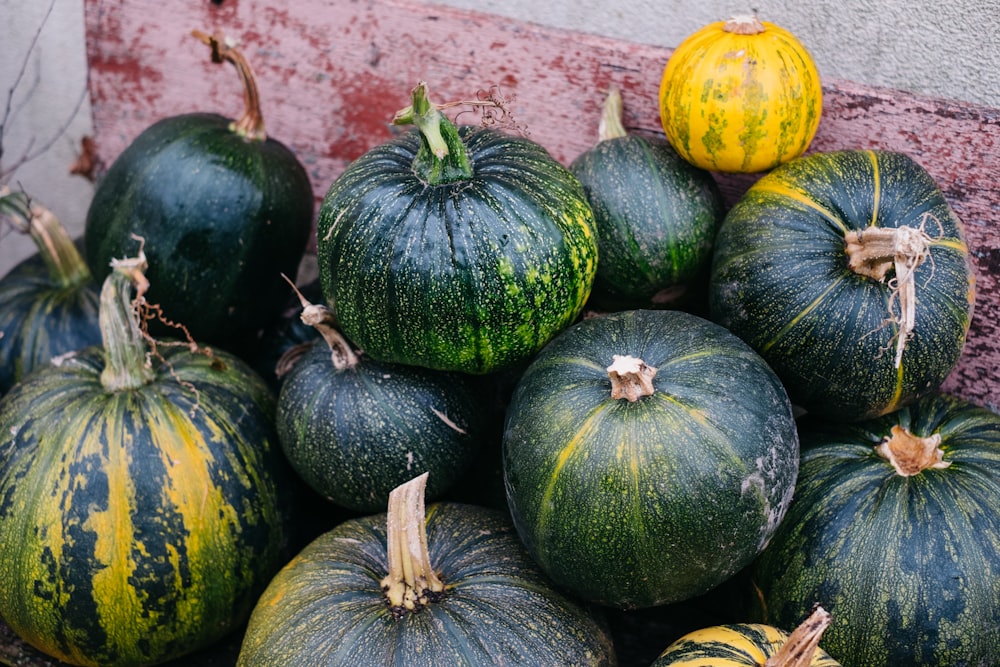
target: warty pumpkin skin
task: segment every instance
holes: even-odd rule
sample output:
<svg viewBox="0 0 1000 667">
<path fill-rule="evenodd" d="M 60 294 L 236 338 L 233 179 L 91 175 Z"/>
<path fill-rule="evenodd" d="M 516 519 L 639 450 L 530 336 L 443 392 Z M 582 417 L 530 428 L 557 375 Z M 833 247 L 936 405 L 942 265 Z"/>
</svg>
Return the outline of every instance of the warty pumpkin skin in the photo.
<svg viewBox="0 0 1000 667">
<path fill-rule="evenodd" d="M 840 419 L 858 420 L 888 413 L 936 389 L 958 361 L 971 323 L 975 293 L 975 278 L 963 227 L 929 173 L 906 154 L 885 151 L 849 150 L 814 154 L 785 163 L 755 183 L 725 216 L 716 238 L 709 288 L 710 317 L 749 343 L 779 375 L 793 402 L 810 412 Z"/>
<path fill-rule="evenodd" d="M 580 314 L 591 290 L 598 259 L 592 211 L 579 181 L 538 143 L 490 128 L 456 127 L 428 101 L 424 83 L 413 89 L 414 104 L 397 114 L 397 123 L 416 123 L 418 127 L 375 147 L 352 163 L 332 184 L 320 208 L 317 232 L 319 270 L 324 292 L 345 336 L 376 360 L 481 374 L 509 369 L 525 361 Z"/>
<path fill-rule="evenodd" d="M 220 351 L 211 356 L 180 346 L 160 345 L 146 368 L 144 351 L 127 344 L 124 356 L 99 346 L 86 348 L 28 376 L 0 400 L 0 615 L 23 640 L 66 663 L 106 667 L 156 664 L 206 646 L 241 626 L 270 576 L 280 565 L 287 534 L 287 483 L 273 422 L 274 398 L 262 380 L 237 358 Z M 107 373 L 111 358 L 131 358 L 128 371 Z M 132 312 L 127 297 L 119 312 Z M 104 288 L 119 277 L 116 271 L 107 280 Z M 106 312 L 102 296 L 102 331 Z"/>
<path fill-rule="evenodd" d="M 1000 664 L 1000 635 L 997 631 L 1000 599 L 1000 415 L 955 397 L 933 393 L 892 414 L 850 425 L 812 418 L 801 422 L 802 461 L 795 495 L 784 523 L 750 570 L 760 622 L 786 627 L 818 600 L 837 620 L 824 633 L 823 647 L 846 667 L 986 667 Z"/>
<path fill-rule="evenodd" d="M 700 168 L 715 171 L 749 173 L 765 171 L 800 155 L 809 147 L 819 125 L 822 111 L 822 89 L 819 75 L 812 57 L 798 39 L 784 28 L 752 16 L 741 16 L 707 25 L 687 37 L 670 55 L 662 76 L 659 99 L 661 121 L 667 138 L 681 156 Z"/>
<path fill-rule="evenodd" d="M 431 504 L 419 522 L 427 531 L 421 547 L 410 547 L 426 553 L 425 567 L 432 568 L 439 592 L 426 594 L 425 602 L 413 611 L 390 605 L 384 592 L 393 567 L 387 556 L 387 514 L 348 520 L 314 540 L 276 575 L 258 602 L 248 625 L 238 662 L 238 667 L 476 667 L 502 665 L 531 667 L 608 666 L 617 664 L 610 636 L 598 614 L 553 588 L 524 550 L 505 512 L 460 503 Z M 416 581 L 422 588 L 426 580 L 417 575 Z"/>
</svg>

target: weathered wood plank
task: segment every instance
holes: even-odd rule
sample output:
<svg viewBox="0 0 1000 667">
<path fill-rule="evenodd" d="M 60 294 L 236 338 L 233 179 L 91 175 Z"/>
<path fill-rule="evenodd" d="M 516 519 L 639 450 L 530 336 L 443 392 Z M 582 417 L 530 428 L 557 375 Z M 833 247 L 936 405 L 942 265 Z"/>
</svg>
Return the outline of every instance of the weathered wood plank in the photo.
<svg viewBox="0 0 1000 667">
<path fill-rule="evenodd" d="M 99 154 L 107 164 L 145 127 L 163 116 L 196 110 L 238 115 L 242 101 L 235 76 L 208 62 L 206 49 L 189 36 L 191 29 L 220 30 L 241 41 L 257 72 L 270 134 L 293 148 L 309 168 L 318 199 L 349 162 L 391 135 L 391 115 L 408 102 L 409 91 L 418 80 L 428 80 L 435 101 L 466 100 L 494 87 L 509 99 L 515 122 L 566 164 L 595 141 L 597 117 L 605 90 L 613 83 L 623 90 L 627 125 L 633 132 L 660 134 L 656 97 L 661 73 L 670 50 L 541 27 L 505 18 L 450 9 L 414 0 L 301 0 L 281 9 L 264 0 L 225 0 L 209 3 L 165 3 L 148 0 L 85 0 L 90 81 Z M 871 88 L 845 81 L 825 80 L 824 117 L 811 150 L 870 148 L 907 152 L 930 171 L 967 227 L 978 278 L 976 311 L 966 350 L 944 388 L 981 404 L 1000 406 L 1000 341 L 997 337 L 1000 302 L 1000 110 L 920 97 L 898 91 Z M 730 200 L 737 198 L 753 178 L 719 177 Z"/>
</svg>

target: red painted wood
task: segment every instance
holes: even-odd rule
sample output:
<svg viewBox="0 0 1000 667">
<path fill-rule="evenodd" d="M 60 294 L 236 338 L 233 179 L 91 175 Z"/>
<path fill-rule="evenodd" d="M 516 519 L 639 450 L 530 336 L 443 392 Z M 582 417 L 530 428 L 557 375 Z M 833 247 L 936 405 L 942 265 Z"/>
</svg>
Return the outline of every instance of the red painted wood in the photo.
<svg viewBox="0 0 1000 667">
<path fill-rule="evenodd" d="M 258 76 L 269 134 L 290 146 L 309 168 L 318 199 L 349 162 L 391 135 L 392 113 L 408 103 L 410 89 L 420 80 L 428 81 L 434 102 L 469 99 L 495 88 L 509 99 L 515 122 L 566 165 L 595 141 L 598 114 L 607 87 L 613 83 L 623 91 L 628 129 L 641 133 L 660 135 L 657 97 L 660 78 L 669 50 L 543 27 L 491 15 L 461 11 L 412 0 L 299 0 L 282 9 L 267 0 L 169 3 L 144 0 L 85 0 L 90 82 L 99 155 L 107 165 L 146 126 L 163 116 L 192 111 L 214 111 L 232 116 L 240 114 L 243 99 L 234 72 L 208 62 L 207 48 L 188 35 L 192 29 L 219 30 L 240 41 Z M 1000 340 L 997 336 L 1000 304 L 1000 110 L 923 97 L 836 80 L 825 80 L 824 116 L 811 150 L 874 148 L 907 152 L 932 173 L 967 228 L 978 277 L 976 312 L 964 356 L 944 387 L 977 403 L 1000 406 Z M 736 199 L 751 181 L 752 177 L 719 177 L 730 201 Z"/>
</svg>

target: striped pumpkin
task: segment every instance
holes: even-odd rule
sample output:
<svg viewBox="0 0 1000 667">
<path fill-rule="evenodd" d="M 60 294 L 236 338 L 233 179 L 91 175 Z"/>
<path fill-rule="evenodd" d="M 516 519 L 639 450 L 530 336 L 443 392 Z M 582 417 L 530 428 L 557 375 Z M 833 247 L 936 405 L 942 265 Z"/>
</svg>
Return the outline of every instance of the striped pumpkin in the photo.
<svg viewBox="0 0 1000 667">
<path fill-rule="evenodd" d="M 593 214 L 579 181 L 535 142 L 487 128 L 456 127 L 428 101 L 424 83 L 413 90 L 413 105 L 396 115 L 397 124 L 416 124 L 418 128 L 376 147 L 351 164 L 331 186 L 321 206 L 318 221 L 318 261 L 324 295 L 334 309 L 343 334 L 376 360 L 481 374 L 513 367 L 527 359 L 580 313 L 590 293 L 598 261 Z"/>
<path fill-rule="evenodd" d="M 750 572 L 761 604 L 759 621 L 781 627 L 794 622 L 817 600 L 837 618 L 824 635 L 823 647 L 846 667 L 950 666 L 983 667 L 1000 665 L 1000 513 L 1000 415 L 957 398 L 934 393 L 890 415 L 854 424 L 832 423 L 811 418 L 801 422 L 802 461 L 794 498 L 785 521 Z"/>
<path fill-rule="evenodd" d="M 929 173 L 906 154 L 884 151 L 848 150 L 813 154 L 784 164 L 756 182 L 727 214 L 717 234 L 710 279 L 709 296 L 711 317 L 747 342 L 766 359 L 784 383 L 793 402 L 809 411 L 840 419 L 858 420 L 890 412 L 938 387 L 959 359 L 971 321 L 976 282 L 963 227 Z"/>
<path fill-rule="evenodd" d="M 694 631 L 674 641 L 653 663 L 652 667 L 842 667 L 817 645 L 831 620 L 830 614 L 820 607 L 813 611 L 808 618 L 791 633 L 768 625 L 748 623 L 719 625 Z"/>
<path fill-rule="evenodd" d="M 21 193 L 11 193 L 0 187 L 0 224 L 5 220 L 27 233 L 36 243 L 39 252 L 14 266 L 0 281 L 0 396 L 33 370 L 46 364 L 53 357 L 101 342 L 98 324 L 99 285 L 94 281 L 78 248 L 68 236 L 64 227 L 51 211 L 36 203 L 29 203 Z"/>
<path fill-rule="evenodd" d="M 794 35 L 777 25 L 749 16 L 711 23 L 687 37 L 672 53 L 663 72 L 659 96 L 661 121 L 666 136 L 680 155 L 696 166 L 714 171 L 750 173 L 767 170 L 802 154 L 808 147 L 818 127 L 822 110 L 822 89 L 818 71 L 809 53 Z"/>
<path fill-rule="evenodd" d="M 348 520 L 315 539 L 277 574 L 259 600 L 250 619 L 239 656 L 238 667 L 442 667 L 447 666 L 600 667 L 616 664 L 610 633 L 594 611 L 552 587 L 525 552 L 505 512 L 460 503 L 440 503 L 423 508 L 426 473 L 392 491 L 388 513 Z"/>
<path fill-rule="evenodd" d="M 273 423 L 274 398 L 264 383 L 237 358 L 218 352 L 211 356 L 180 346 L 160 346 L 146 367 L 146 349 L 132 311 L 129 279 L 122 265 L 104 283 L 101 311 L 105 347 L 90 347 L 27 377 L 0 401 L 0 616 L 27 642 L 66 663 L 104 667 L 155 664 L 208 645 L 242 624 L 268 579 L 280 565 L 285 529 L 277 440 Z"/>
</svg>

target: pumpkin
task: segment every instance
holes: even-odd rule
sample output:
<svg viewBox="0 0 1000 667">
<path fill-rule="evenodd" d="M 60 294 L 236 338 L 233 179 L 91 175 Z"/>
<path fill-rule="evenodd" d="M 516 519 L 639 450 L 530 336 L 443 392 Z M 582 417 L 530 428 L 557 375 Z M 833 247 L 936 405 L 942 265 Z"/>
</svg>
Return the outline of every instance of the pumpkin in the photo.
<svg viewBox="0 0 1000 667">
<path fill-rule="evenodd" d="M 781 521 L 793 491 L 798 459 L 798 443 L 790 402 L 777 377 L 748 346 L 720 326 L 679 310 L 636 310 L 585 319 L 560 334 L 535 357 L 515 388 L 507 413 L 503 437 L 503 465 L 509 506 L 519 534 L 542 569 L 559 585 L 589 601 L 621 608 L 648 607 L 688 599 L 712 589 L 744 567 L 759 553 Z"/>
<path fill-rule="evenodd" d="M 366 355 L 358 353 L 335 327 L 330 309 L 302 298 L 302 321 L 311 324 L 322 336 L 294 363 L 283 384 L 278 399 L 276 422 L 281 446 L 295 472 L 319 494 L 340 506 L 360 512 L 373 513 L 386 506 L 390 491 L 422 471 L 433 471 L 436 479 L 427 490 L 428 497 L 439 497 L 469 470 L 487 437 L 489 421 L 486 406 L 478 400 L 470 376 L 372 360 Z"/>
<path fill-rule="evenodd" d="M 100 323 L 105 345 L 85 348 L 27 376 L 0 400 L 0 616 L 23 640 L 65 663 L 106 667 L 156 664 L 212 644 L 245 622 L 260 591 L 284 560 L 287 484 L 274 426 L 274 398 L 263 381 L 236 357 L 223 352 L 192 351 L 188 345 L 147 344 L 135 307 L 144 310 L 141 293 L 132 301 L 132 281 L 143 288 L 143 257 L 119 260 L 101 289 Z"/>
<path fill-rule="evenodd" d="M 970 326 L 976 283 L 963 227 L 929 173 L 903 153 L 865 150 L 848 150 L 810 155 L 782 165 L 754 184 L 727 214 L 717 234 L 710 279 L 709 302 L 711 318 L 745 340 L 766 359 L 785 384 L 792 401 L 808 411 L 834 418 L 856 420 L 888 413 L 937 388 L 958 361 Z"/>
<path fill-rule="evenodd" d="M 667 647 L 651 667 L 842 667 L 817 645 L 833 618 L 823 607 L 818 607 L 791 633 L 772 626 L 750 623 L 728 624 L 710 627 L 687 633 Z"/>
<path fill-rule="evenodd" d="M 702 169 L 726 172 L 754 173 L 770 169 L 804 153 L 815 135 L 822 113 L 822 88 L 816 65 L 804 45 L 790 32 L 770 22 L 758 20 L 756 16 L 739 16 L 708 24 L 687 37 L 670 55 L 663 72 L 659 94 L 660 118 L 666 137 L 681 156 Z"/>
<path fill-rule="evenodd" d="M 506 370 L 525 361 L 580 313 L 590 293 L 598 262 L 592 212 L 579 181 L 538 143 L 489 128 L 456 127 L 428 100 L 425 82 L 412 91 L 412 105 L 396 114 L 393 123 L 418 127 L 374 148 L 353 162 L 332 184 L 320 208 L 318 223 L 318 262 L 323 290 L 345 336 L 375 360 L 478 374 Z"/>
<path fill-rule="evenodd" d="M 7 391 L 24 376 L 62 354 L 99 343 L 101 339 L 98 324 L 98 287 L 74 242 L 69 238 L 64 227 L 50 210 L 18 193 L 0 187 L 0 218 L 10 221 L 16 228 L 29 234 L 38 247 L 38 252 L 15 266 L 0 281 L 0 396 Z"/>
<path fill-rule="evenodd" d="M 824 635 L 824 649 L 847 667 L 982 665 L 1000 665 L 1000 637 L 995 629 L 1000 613 L 1000 518 L 995 510 L 1000 504 L 1000 415 L 962 399 L 935 393 L 891 414 L 855 423 L 804 418 L 800 426 L 802 460 L 799 481 L 787 518 L 751 570 L 761 621 L 783 626 L 819 600 L 837 619 Z"/>
<path fill-rule="evenodd" d="M 580 181 L 594 212 L 600 257 L 589 304 L 610 310 L 675 307 L 693 303 L 704 298 L 713 239 L 724 212 L 722 196 L 712 175 L 684 161 L 665 139 L 629 134 L 623 125 L 623 105 L 620 91 L 613 87 L 606 99 L 599 130 L 599 141 L 575 159 L 569 168 Z"/>
<path fill-rule="evenodd" d="M 329 667 L 477 665 L 523 665 L 527 666 L 614 665 L 615 657 L 608 631 L 597 614 L 553 588 L 524 551 L 505 512 L 465 504 L 440 503 L 424 508 L 423 491 L 428 472 L 392 491 L 387 513 L 348 520 L 315 539 L 276 575 L 258 602 L 248 624 L 237 665 L 241 667 Z"/>
<path fill-rule="evenodd" d="M 308 174 L 290 149 L 266 134 L 255 80 L 249 64 L 238 50 L 226 46 L 221 38 L 194 33 L 211 46 L 214 60 L 233 62 L 244 84 L 245 112 L 235 122 L 219 114 L 196 112 L 167 117 L 146 128 L 117 158 L 98 185 L 89 208 L 84 233 L 87 262 L 98 280 L 108 275 L 110 261 L 130 253 L 135 235 L 143 238 L 149 263 L 150 301 L 159 304 L 166 320 L 182 323 L 194 339 L 235 348 L 245 343 L 241 340 L 279 315 L 287 297 L 281 273 L 295 276 L 312 229 L 314 197 Z M 154 333 L 175 334 L 169 327 L 153 328 Z"/>
</svg>

